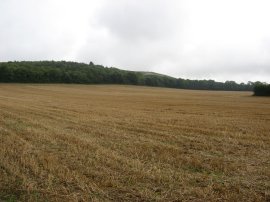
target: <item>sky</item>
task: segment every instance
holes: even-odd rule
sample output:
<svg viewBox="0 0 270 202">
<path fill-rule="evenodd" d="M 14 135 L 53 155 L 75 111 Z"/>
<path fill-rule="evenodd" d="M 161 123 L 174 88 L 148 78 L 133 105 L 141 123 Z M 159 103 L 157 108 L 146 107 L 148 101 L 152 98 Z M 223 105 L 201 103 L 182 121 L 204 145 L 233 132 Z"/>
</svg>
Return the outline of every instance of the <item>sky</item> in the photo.
<svg viewBox="0 0 270 202">
<path fill-rule="evenodd" d="M 264 0 L 119 0 L 0 0 L 0 61 L 43 60 L 63 60 L 89 63 L 91 61 L 105 66 L 137 71 L 151 71 L 168 75 L 179 78 L 198 79 L 214 79 L 218 81 L 234 80 L 238 82 L 257 81 L 270 82 L 270 0 Z"/>
</svg>

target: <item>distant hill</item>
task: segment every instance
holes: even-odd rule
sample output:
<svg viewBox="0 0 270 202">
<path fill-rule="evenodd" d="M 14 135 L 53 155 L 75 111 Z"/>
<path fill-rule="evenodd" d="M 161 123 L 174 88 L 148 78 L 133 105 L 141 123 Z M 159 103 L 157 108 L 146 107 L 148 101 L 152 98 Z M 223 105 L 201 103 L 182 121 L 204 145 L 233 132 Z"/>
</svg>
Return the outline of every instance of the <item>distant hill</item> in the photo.
<svg viewBox="0 0 270 202">
<path fill-rule="evenodd" d="M 167 75 L 166 75 L 154 72 L 140 71 L 139 72 L 146 76 L 150 76 L 148 75 L 153 76 L 161 76 L 171 78 L 175 78 Z"/>
<path fill-rule="evenodd" d="M 174 88 L 206 90 L 219 90 L 242 91 L 253 91 L 254 83 L 250 82 L 246 84 L 243 83 L 239 84 L 233 81 L 219 82 L 212 80 L 192 80 L 172 77 L 154 72 L 140 72 L 123 70 L 112 67 L 105 67 L 101 65 L 97 65 L 91 62 L 89 64 L 73 62 L 61 61 L 16 61 L 12 62 L 0 62 L 0 82 L 5 83 L 69 83 L 92 84 L 121 84 L 136 85 L 153 86 Z"/>
</svg>

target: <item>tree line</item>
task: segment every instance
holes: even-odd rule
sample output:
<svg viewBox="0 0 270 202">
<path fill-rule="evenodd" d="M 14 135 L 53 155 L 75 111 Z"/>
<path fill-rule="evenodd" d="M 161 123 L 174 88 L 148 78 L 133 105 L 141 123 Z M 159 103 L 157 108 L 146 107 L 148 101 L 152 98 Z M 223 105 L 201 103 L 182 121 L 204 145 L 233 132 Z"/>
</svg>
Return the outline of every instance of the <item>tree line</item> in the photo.
<svg viewBox="0 0 270 202">
<path fill-rule="evenodd" d="M 257 96 L 270 96 L 270 84 L 260 83 L 258 83 L 258 84 L 254 86 L 254 95 Z"/>
<path fill-rule="evenodd" d="M 245 83 L 237 83 L 233 81 L 219 82 L 212 80 L 193 80 L 171 77 L 154 73 L 146 72 L 139 72 L 123 70 L 112 67 L 105 67 L 101 65 L 95 65 L 92 61 L 88 64 L 82 63 L 62 61 L 16 61 L 12 62 L 0 62 L 0 82 L 9 83 L 66 83 L 89 84 L 125 84 L 164 87 L 187 89 L 208 90 L 217 90 L 240 91 L 252 91 L 256 83 L 251 82 Z"/>
</svg>

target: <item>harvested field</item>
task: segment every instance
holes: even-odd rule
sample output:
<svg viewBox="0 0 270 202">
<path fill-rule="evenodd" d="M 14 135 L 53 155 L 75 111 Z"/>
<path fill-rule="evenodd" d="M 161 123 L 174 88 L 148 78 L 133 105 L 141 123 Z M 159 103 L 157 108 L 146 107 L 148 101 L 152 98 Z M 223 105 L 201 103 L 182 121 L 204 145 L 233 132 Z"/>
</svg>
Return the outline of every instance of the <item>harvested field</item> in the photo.
<svg viewBox="0 0 270 202">
<path fill-rule="evenodd" d="M 270 98 L 253 97 L 251 92 L 230 92 L 194 91 L 160 88 L 108 85 L 41 85 L 19 84 L 0 84 L 0 200 L 15 201 L 270 201 Z"/>
</svg>

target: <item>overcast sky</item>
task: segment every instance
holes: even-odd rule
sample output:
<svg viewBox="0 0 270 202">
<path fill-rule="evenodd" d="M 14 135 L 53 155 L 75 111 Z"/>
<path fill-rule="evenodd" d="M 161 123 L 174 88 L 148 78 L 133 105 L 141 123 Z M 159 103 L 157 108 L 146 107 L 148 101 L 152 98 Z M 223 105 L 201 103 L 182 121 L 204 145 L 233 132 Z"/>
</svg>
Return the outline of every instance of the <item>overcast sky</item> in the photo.
<svg viewBox="0 0 270 202">
<path fill-rule="evenodd" d="M 27 60 L 69 60 L 89 63 L 90 61 L 107 66 L 112 66 L 131 70 L 152 71 L 177 77 L 193 79 L 214 79 L 219 81 L 232 80 L 243 82 L 260 80 L 270 82 L 270 0 L 264 0 L 0 0 L 0 61 Z"/>
</svg>

